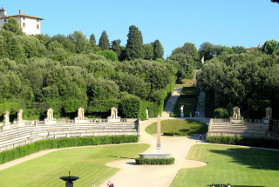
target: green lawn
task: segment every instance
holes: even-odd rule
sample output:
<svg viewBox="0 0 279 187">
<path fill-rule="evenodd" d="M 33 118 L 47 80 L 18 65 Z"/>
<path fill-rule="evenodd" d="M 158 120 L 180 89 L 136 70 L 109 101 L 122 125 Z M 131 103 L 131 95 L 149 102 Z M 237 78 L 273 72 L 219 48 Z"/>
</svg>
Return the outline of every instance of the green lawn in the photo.
<svg viewBox="0 0 279 187">
<path fill-rule="evenodd" d="M 181 80 L 180 84 L 176 84 L 175 88 L 176 88 L 191 87 L 196 84 L 193 83 L 195 83 L 193 79 L 184 79 L 182 80 Z"/>
<path fill-rule="evenodd" d="M 107 167 L 105 164 L 114 160 L 128 158 L 135 158 L 139 152 L 143 152 L 150 146 L 146 144 L 124 144 L 122 145 L 112 145 L 81 148 L 66 149 L 53 152 L 38 158 L 26 162 L 4 170 L 0 171 L 0 186 L 6 187 L 21 186 L 35 187 L 42 186 L 65 186 L 65 183 L 58 178 L 61 176 L 67 176 L 70 169 L 72 175 L 81 177 L 74 184 L 74 186 L 92 186 L 92 184 L 100 185 L 108 178 L 117 172 L 119 169 Z"/>
<path fill-rule="evenodd" d="M 213 182 L 217 187 L 221 184 L 226 184 L 230 183 L 232 187 L 279 187 L 279 164 L 278 160 L 279 156 L 279 152 L 273 151 L 255 149 L 216 145 L 212 145 L 198 144 L 192 147 L 186 159 L 199 160 L 208 163 L 206 167 L 187 169 L 181 169 L 172 183 L 171 187 L 183 187 L 187 186 L 200 187 L 209 187 Z"/>
<path fill-rule="evenodd" d="M 201 122 L 193 120 L 179 119 L 171 119 L 169 120 L 165 120 L 161 121 L 161 131 L 162 133 L 167 131 L 176 132 L 185 132 L 185 135 L 194 134 L 200 134 L 206 133 L 208 128 L 207 125 Z M 157 132 L 157 122 L 150 124 L 146 129 L 145 129 L 147 133 L 152 134 L 158 133 Z"/>
<path fill-rule="evenodd" d="M 185 117 L 189 117 L 190 116 L 190 112 L 192 113 L 192 117 L 193 115 L 194 117 L 197 104 L 198 98 L 200 92 L 197 88 L 193 87 L 184 87 L 182 90 L 181 94 L 178 99 L 174 107 L 172 114 L 173 117 L 180 117 L 180 113 L 181 113 L 180 109 L 181 105 L 184 105 L 184 115 Z"/>
</svg>

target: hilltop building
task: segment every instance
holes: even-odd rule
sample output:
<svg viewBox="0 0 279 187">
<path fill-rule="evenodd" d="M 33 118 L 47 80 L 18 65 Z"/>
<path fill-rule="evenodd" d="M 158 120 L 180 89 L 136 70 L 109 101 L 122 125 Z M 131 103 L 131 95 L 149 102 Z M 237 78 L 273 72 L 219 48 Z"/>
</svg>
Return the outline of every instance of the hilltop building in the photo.
<svg viewBox="0 0 279 187">
<path fill-rule="evenodd" d="M 19 24 L 19 26 L 22 30 L 22 31 L 28 35 L 32 35 L 41 34 L 41 20 L 43 20 L 43 18 L 22 14 L 22 12 L 23 11 L 19 10 L 19 14 L 15 15 L 7 16 L 6 11 L 2 6 L 2 9 L 0 9 L 0 28 L 2 28 L 3 24 L 9 21 L 7 20 L 12 17 L 16 18 Z"/>
</svg>

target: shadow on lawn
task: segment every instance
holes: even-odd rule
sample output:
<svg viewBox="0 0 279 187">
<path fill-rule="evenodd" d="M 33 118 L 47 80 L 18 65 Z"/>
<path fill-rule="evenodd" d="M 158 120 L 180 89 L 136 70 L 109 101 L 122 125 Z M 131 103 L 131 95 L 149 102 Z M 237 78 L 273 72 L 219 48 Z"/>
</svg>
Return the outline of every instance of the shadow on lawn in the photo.
<svg viewBox="0 0 279 187">
<path fill-rule="evenodd" d="M 238 163 L 240 164 L 247 165 L 247 167 L 255 169 L 274 170 L 279 170 L 279 165 L 278 160 L 279 156 L 279 152 L 275 151 L 262 150 L 250 148 L 229 148 L 231 149 L 223 150 L 210 150 L 211 152 L 224 155 L 231 157 L 233 158 L 232 162 Z"/>
<path fill-rule="evenodd" d="M 250 186 L 244 185 L 232 185 L 231 183 L 231 187 L 267 187 L 265 186 L 254 186 L 248 185 Z M 215 187 L 219 187 L 223 184 L 214 184 Z M 206 185 L 212 187 L 212 184 L 208 185 Z M 227 184 L 225 184 L 224 187 L 227 187 Z"/>
</svg>

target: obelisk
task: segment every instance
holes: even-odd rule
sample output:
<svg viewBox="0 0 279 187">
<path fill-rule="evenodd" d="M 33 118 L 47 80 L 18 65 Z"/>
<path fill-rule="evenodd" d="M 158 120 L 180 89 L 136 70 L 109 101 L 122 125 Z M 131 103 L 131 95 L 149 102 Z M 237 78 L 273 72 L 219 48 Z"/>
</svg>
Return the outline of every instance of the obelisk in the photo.
<svg viewBox="0 0 279 187">
<path fill-rule="evenodd" d="M 161 130 L 160 119 L 160 115 L 159 113 L 157 120 L 157 146 L 156 147 L 157 153 L 161 153 L 161 140 L 160 142 Z"/>
</svg>

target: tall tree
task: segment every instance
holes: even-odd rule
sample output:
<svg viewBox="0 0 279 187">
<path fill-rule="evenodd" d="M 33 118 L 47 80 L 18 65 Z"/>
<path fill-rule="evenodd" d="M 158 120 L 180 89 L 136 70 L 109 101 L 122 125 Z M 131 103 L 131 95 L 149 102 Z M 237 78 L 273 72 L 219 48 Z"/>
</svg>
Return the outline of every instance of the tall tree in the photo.
<svg viewBox="0 0 279 187">
<path fill-rule="evenodd" d="M 109 50 L 109 45 L 110 47 L 109 42 L 108 36 L 106 32 L 107 31 L 103 31 L 99 40 L 99 46 L 100 46 L 102 50 Z"/>
<path fill-rule="evenodd" d="M 150 44 L 145 44 L 143 45 L 144 51 L 144 59 L 148 60 L 152 60 L 153 58 L 153 46 Z"/>
<path fill-rule="evenodd" d="M 81 53 L 89 46 L 89 43 L 87 39 L 86 38 L 86 34 L 85 36 L 82 32 L 76 31 L 74 31 L 74 33 L 69 35 L 68 38 L 75 44 L 76 48 L 76 53 L 80 54 Z"/>
<path fill-rule="evenodd" d="M 189 56 L 191 57 L 195 60 L 198 60 L 199 59 L 199 55 L 197 49 L 193 43 L 186 42 L 182 47 L 179 47 L 175 49 L 172 53 L 172 55 L 174 55 L 180 53 L 187 55 L 185 56 Z"/>
<path fill-rule="evenodd" d="M 93 45 L 95 44 L 96 46 L 96 40 L 94 34 L 91 34 L 90 37 L 90 44 Z"/>
<path fill-rule="evenodd" d="M 279 49 L 279 45 L 277 41 L 275 40 L 268 40 L 270 41 L 266 41 L 263 46 L 262 49 L 262 51 L 266 53 L 267 54 L 271 54 L 275 51 Z"/>
<path fill-rule="evenodd" d="M 130 60 L 135 59 L 142 58 L 143 56 L 143 41 L 141 31 L 135 26 L 133 25 L 129 27 L 129 29 L 128 38 L 126 48 L 126 59 Z"/>
<path fill-rule="evenodd" d="M 164 50 L 163 52 L 163 47 L 159 40 L 155 40 L 153 44 L 153 50 L 154 48 L 153 55 L 153 59 L 156 60 L 158 58 L 163 58 Z"/>
<path fill-rule="evenodd" d="M 207 60 L 209 60 L 213 58 L 215 54 L 214 49 L 214 45 L 208 42 L 204 42 L 200 47 L 199 49 L 199 53 L 201 58 L 204 57 L 205 62 Z"/>
<path fill-rule="evenodd" d="M 19 34 L 23 34 L 22 30 L 20 28 L 17 20 L 15 19 L 17 18 L 12 17 L 8 19 L 8 23 L 4 23 L 2 29 L 13 32 L 14 33 Z"/>
<path fill-rule="evenodd" d="M 117 39 L 119 40 L 117 40 L 112 41 L 111 45 L 112 43 L 111 47 L 112 49 L 117 55 L 119 57 L 121 53 L 121 45 L 120 47 L 121 40 Z"/>
</svg>

